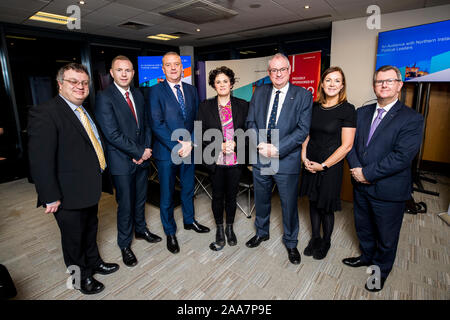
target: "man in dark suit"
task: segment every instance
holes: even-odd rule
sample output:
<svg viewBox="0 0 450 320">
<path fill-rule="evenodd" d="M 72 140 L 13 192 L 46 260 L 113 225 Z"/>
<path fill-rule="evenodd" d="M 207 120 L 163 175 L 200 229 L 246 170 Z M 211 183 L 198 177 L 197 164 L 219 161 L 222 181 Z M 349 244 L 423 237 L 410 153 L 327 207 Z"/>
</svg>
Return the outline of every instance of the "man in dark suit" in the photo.
<svg viewBox="0 0 450 320">
<path fill-rule="evenodd" d="M 179 173 L 181 188 L 181 198 L 184 226 L 186 230 L 193 230 L 199 233 L 205 233 L 211 230 L 195 221 L 193 200 L 194 192 L 194 177 L 195 165 L 192 160 L 193 157 L 191 153 L 194 144 L 191 140 L 185 139 L 172 140 L 172 132 L 178 129 L 183 129 L 192 137 L 194 126 L 194 121 L 197 116 L 199 100 L 195 87 L 181 81 L 183 67 L 180 56 L 174 52 L 167 52 L 162 59 L 162 68 L 167 80 L 150 88 L 149 94 L 151 127 L 154 135 L 153 155 L 156 161 L 160 186 L 160 213 L 163 226 L 167 239 L 167 249 L 174 254 L 179 252 L 179 247 L 176 235 L 176 224 L 174 218 L 174 209 L 173 198 L 176 174 Z M 180 164 L 173 163 L 172 157 L 191 158 L 185 161 Z"/>
<path fill-rule="evenodd" d="M 119 55 L 113 59 L 111 66 L 110 73 L 115 82 L 97 95 L 96 102 L 95 115 L 106 141 L 106 155 L 116 191 L 116 200 L 118 204 L 117 215 L 118 245 L 121 250 L 124 264 L 130 267 L 137 265 L 137 259 L 131 248 L 134 230 L 136 239 L 144 239 L 151 243 L 160 242 L 161 238 L 148 230 L 145 218 L 145 206 L 147 193 L 149 166 L 148 160 L 151 156 L 151 133 L 145 108 L 144 98 L 140 91 L 130 86 L 134 76 L 133 64 L 127 57 Z"/>
<path fill-rule="evenodd" d="M 288 252 L 289 261 L 294 264 L 299 264 L 301 259 L 300 254 L 297 248 L 299 226 L 297 201 L 298 197 L 298 187 L 301 158 L 301 147 L 309 132 L 312 109 L 312 96 L 310 92 L 301 87 L 295 86 L 289 83 L 291 69 L 288 58 L 281 54 L 277 54 L 269 60 L 268 73 L 273 84 L 257 87 L 251 99 L 247 123 L 248 129 L 254 129 L 259 132 L 258 147 L 259 156 L 257 164 L 253 165 L 253 174 L 256 210 L 256 217 L 255 221 L 256 235 L 246 243 L 247 247 L 257 247 L 261 242 L 269 239 L 269 227 L 271 207 L 271 194 L 274 182 L 276 183 L 281 201 L 284 233 L 283 241 Z M 276 162 L 279 167 L 269 171 L 262 159 L 271 160 L 271 166 Z M 267 128 L 267 135 L 261 138 L 261 132 Z"/>
<path fill-rule="evenodd" d="M 120 266 L 103 262 L 99 254 L 96 240 L 98 225 L 97 211 L 103 185 L 105 191 L 112 193 L 110 178 L 106 172 L 106 165 L 103 150 L 104 143 L 90 113 L 81 105 L 89 93 L 89 77 L 87 69 L 80 64 L 72 63 L 61 68 L 57 75 L 59 95 L 43 104 L 30 109 L 28 126 L 30 171 L 38 194 L 38 206 L 42 205 L 46 208 L 45 213 L 53 213 L 60 229 L 64 260 L 67 267 L 79 266 L 81 279 L 80 287 L 74 286 L 85 294 L 94 294 L 104 290 L 104 285 L 92 277 L 94 273 L 108 274 L 116 271 Z"/>
<path fill-rule="evenodd" d="M 412 190 L 411 169 L 411 164 L 420 147 L 424 122 L 422 115 L 407 107 L 397 99 L 403 84 L 401 74 L 397 67 L 389 66 L 382 66 L 374 73 L 373 86 L 377 99 L 377 103 L 362 107 L 357 109 L 357 128 L 354 145 L 347 157 L 351 170 L 352 179 L 354 186 L 354 211 L 356 232 L 360 243 L 361 256 L 343 259 L 343 263 L 352 267 L 375 265 L 379 267 L 380 274 L 369 277 L 370 281 L 377 279 L 375 284 L 367 282 L 365 288 L 372 292 L 380 291 L 393 266 L 405 207 L 405 201 L 410 199 Z"/>
</svg>

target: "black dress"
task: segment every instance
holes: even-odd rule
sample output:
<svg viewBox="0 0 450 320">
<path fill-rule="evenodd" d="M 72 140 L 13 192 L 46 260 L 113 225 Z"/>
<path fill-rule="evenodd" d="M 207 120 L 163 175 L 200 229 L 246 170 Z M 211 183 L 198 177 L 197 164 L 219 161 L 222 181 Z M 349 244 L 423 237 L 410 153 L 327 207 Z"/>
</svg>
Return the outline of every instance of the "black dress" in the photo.
<svg viewBox="0 0 450 320">
<path fill-rule="evenodd" d="M 307 146 L 307 158 L 318 163 L 322 163 L 342 144 L 341 135 L 343 127 L 356 128 L 356 111 L 354 106 L 346 101 L 333 107 L 325 108 L 318 103 L 313 103 L 312 117 L 310 131 L 310 139 Z M 301 196 L 307 195 L 310 201 L 317 202 L 317 208 L 324 209 L 329 212 L 341 211 L 341 203 L 340 198 L 343 170 L 343 159 L 325 171 L 311 173 L 303 167 L 300 191 Z"/>
</svg>

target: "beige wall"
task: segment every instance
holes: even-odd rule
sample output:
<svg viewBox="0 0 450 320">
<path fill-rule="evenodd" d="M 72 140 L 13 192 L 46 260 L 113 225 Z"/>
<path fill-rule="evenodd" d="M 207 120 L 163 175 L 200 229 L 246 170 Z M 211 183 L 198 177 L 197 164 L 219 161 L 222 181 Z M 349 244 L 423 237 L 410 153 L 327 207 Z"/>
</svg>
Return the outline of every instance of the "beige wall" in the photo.
<svg viewBox="0 0 450 320">
<path fill-rule="evenodd" d="M 385 14 L 381 13 L 381 30 L 369 30 L 366 25 L 367 17 L 333 22 L 332 27 L 331 56 L 331 65 L 336 65 L 342 67 L 345 73 L 347 82 L 347 94 L 350 102 L 358 107 L 368 100 L 375 98 L 373 93 L 371 80 L 376 64 L 377 36 L 379 31 L 380 32 L 450 19 L 450 5 L 433 7 Z"/>
</svg>

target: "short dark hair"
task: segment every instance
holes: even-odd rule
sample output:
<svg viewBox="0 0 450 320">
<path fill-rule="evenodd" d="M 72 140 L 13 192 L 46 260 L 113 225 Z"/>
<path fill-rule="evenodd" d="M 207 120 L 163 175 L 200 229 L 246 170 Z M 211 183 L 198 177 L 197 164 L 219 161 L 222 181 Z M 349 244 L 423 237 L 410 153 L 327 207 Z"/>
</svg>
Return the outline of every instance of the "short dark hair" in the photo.
<svg viewBox="0 0 450 320">
<path fill-rule="evenodd" d="M 214 87 L 216 77 L 220 74 L 225 74 L 230 80 L 230 84 L 233 86 L 235 83 L 235 75 L 232 69 L 229 68 L 225 66 L 220 66 L 222 67 L 219 67 L 210 71 L 209 74 L 209 85 L 213 88 L 215 88 L 215 85 Z"/>
<path fill-rule="evenodd" d="M 58 70 L 56 80 L 59 82 L 63 82 L 64 77 L 64 73 L 68 70 L 73 70 L 77 72 L 84 73 L 88 75 L 90 78 L 88 70 L 84 65 L 76 63 L 70 63 L 66 65 L 65 65 Z"/>
<path fill-rule="evenodd" d="M 401 81 L 402 81 L 402 76 L 401 71 L 395 66 L 389 65 L 385 65 L 380 67 L 375 71 L 373 78 L 373 81 L 375 81 L 378 73 L 381 72 L 385 72 L 391 70 L 395 71 L 397 75 L 397 79 Z"/>
<path fill-rule="evenodd" d="M 115 62 L 115 61 L 120 60 L 129 61 L 131 64 L 133 68 L 133 64 L 129 58 L 123 55 L 119 55 L 117 56 L 112 60 L 111 65 L 111 69 L 112 69 Z"/>
</svg>

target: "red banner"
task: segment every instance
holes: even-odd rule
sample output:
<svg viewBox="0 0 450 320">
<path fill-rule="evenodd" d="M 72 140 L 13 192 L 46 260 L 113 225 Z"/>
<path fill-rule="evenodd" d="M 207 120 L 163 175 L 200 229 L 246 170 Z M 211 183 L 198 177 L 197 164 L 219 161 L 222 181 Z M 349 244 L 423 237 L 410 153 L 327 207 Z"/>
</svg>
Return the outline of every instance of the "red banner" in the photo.
<svg viewBox="0 0 450 320">
<path fill-rule="evenodd" d="M 320 79 L 321 55 L 321 51 L 292 55 L 289 56 L 289 60 L 291 65 L 291 72 L 290 79 L 291 83 L 295 85 L 300 86 L 310 91 L 313 95 L 313 99 L 315 100 L 318 86 Z"/>
</svg>

